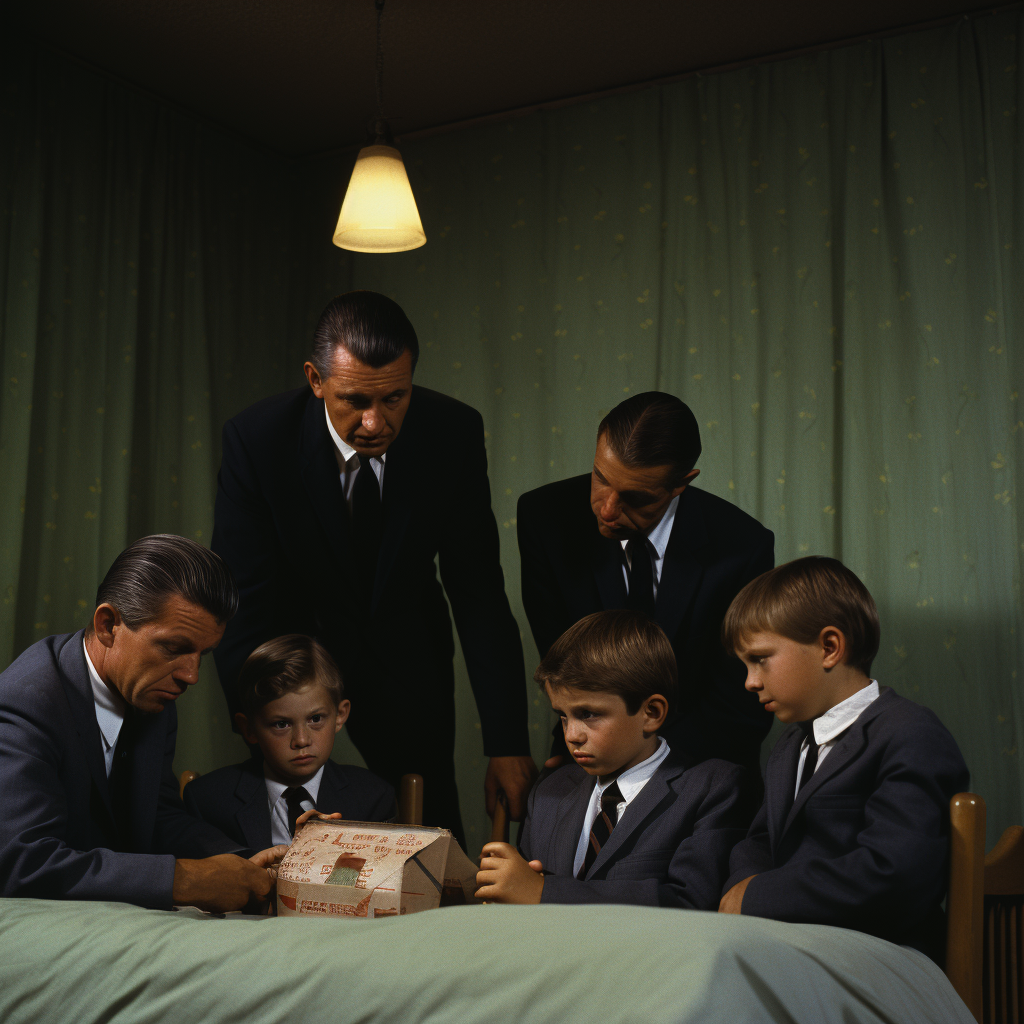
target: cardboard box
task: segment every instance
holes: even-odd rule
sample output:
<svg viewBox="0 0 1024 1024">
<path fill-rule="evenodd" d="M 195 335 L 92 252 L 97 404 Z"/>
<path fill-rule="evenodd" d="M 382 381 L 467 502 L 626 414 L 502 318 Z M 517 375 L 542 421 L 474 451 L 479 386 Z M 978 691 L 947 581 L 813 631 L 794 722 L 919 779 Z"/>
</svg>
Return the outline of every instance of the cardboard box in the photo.
<svg viewBox="0 0 1024 1024">
<path fill-rule="evenodd" d="M 477 865 L 470 861 L 448 830 L 407 825 L 312 819 L 299 830 L 279 868 L 277 883 L 277 911 L 280 916 L 379 917 L 418 912 L 442 906 L 481 902 L 475 899 Z"/>
</svg>

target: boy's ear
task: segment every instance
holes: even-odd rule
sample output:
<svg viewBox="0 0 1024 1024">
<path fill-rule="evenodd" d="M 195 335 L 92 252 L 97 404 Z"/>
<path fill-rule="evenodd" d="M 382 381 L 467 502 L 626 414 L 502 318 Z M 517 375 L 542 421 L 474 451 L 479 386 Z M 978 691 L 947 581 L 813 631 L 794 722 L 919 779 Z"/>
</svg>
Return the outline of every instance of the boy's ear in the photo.
<svg viewBox="0 0 1024 1024">
<path fill-rule="evenodd" d="M 664 723 L 668 715 L 669 705 L 667 700 L 662 694 L 655 694 L 645 700 L 640 712 L 645 716 L 644 733 L 656 733 Z"/>
<path fill-rule="evenodd" d="M 838 627 L 828 626 L 823 629 L 819 635 L 819 642 L 822 648 L 823 662 L 823 668 L 827 671 L 845 662 L 847 650 L 847 642 L 844 634 Z"/>
<path fill-rule="evenodd" d="M 258 742 L 254 732 L 250 726 L 247 716 L 241 712 L 237 712 L 234 716 L 235 721 L 241 734 L 248 745 L 257 745 Z"/>
<path fill-rule="evenodd" d="M 341 701 L 338 706 L 338 712 L 336 720 L 336 733 L 340 731 L 349 717 L 351 708 L 351 702 L 347 699 Z"/>
</svg>

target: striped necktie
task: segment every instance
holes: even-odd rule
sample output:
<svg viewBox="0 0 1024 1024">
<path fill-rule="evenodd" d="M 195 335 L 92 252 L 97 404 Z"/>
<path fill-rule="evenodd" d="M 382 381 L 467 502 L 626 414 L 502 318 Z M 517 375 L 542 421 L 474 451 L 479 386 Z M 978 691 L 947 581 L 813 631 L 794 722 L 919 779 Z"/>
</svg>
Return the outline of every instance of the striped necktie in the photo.
<svg viewBox="0 0 1024 1024">
<path fill-rule="evenodd" d="M 591 828 L 587 850 L 583 864 L 577 876 L 581 880 L 585 878 L 617 822 L 617 805 L 624 799 L 616 782 L 613 782 L 602 794 L 600 811 L 596 817 Z"/>
</svg>

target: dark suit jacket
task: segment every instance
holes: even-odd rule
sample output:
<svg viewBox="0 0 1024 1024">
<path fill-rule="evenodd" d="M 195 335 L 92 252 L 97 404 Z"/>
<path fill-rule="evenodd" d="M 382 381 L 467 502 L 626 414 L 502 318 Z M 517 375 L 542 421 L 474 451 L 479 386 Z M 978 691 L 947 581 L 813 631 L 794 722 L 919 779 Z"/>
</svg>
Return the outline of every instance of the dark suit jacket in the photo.
<svg viewBox="0 0 1024 1024">
<path fill-rule="evenodd" d="M 354 708 L 349 733 L 376 770 L 383 743 L 394 763 L 394 774 L 417 770 L 415 753 L 450 759 L 454 741 L 453 642 L 446 593 L 457 626 L 480 716 L 485 752 L 489 756 L 529 753 L 521 637 L 505 596 L 496 523 L 491 510 L 482 419 L 475 410 L 451 398 L 416 386 L 400 433 L 387 451 L 383 491 L 384 531 L 373 594 L 360 594 L 354 580 L 350 522 L 322 402 L 306 387 L 267 398 L 225 423 L 212 547 L 228 563 L 241 589 L 240 606 L 214 656 L 232 709 L 236 707 L 234 687 L 242 662 L 261 642 L 290 631 L 317 636 L 341 666 Z M 438 555 L 443 591 L 434 565 Z M 387 719 L 387 736 L 379 725 Z"/>
<path fill-rule="evenodd" d="M 969 784 L 968 771 L 956 743 L 934 713 L 885 687 L 837 742 L 794 800 L 797 762 L 804 734 L 796 725 L 785 731 L 775 746 L 766 767 L 766 798 L 745 840 L 734 848 L 724 890 L 754 874 L 744 893 L 742 913 L 788 921 L 837 925 L 864 931 L 936 955 L 935 940 L 943 937 L 940 906 L 947 885 L 949 845 L 949 801 Z"/>
<path fill-rule="evenodd" d="M 714 756 L 751 766 L 758 765 L 760 744 L 771 726 L 771 717 L 743 687 L 744 672 L 740 662 L 722 649 L 720 627 L 730 601 L 746 583 L 774 566 L 774 535 L 735 506 L 690 485 L 681 495 L 663 566 L 654 616 L 672 642 L 680 673 L 680 713 L 662 731 L 675 751 L 684 751 L 694 761 Z M 523 604 L 541 657 L 567 628 L 590 613 L 625 606 L 626 595 L 621 544 L 601 537 L 590 503 L 590 474 L 555 482 L 520 496 L 517 521 L 522 567 Z"/>
<path fill-rule="evenodd" d="M 80 632 L 45 638 L 31 646 L 0 675 L 0 890 L 3 896 L 121 901 L 159 909 L 171 906 L 175 857 L 193 858 L 239 851 L 239 844 L 185 813 L 172 769 L 177 723 L 174 704 L 158 714 L 142 716 L 133 749 L 131 768 L 131 849 L 119 851 L 118 831 L 114 819 L 91 686 Z"/>
<path fill-rule="evenodd" d="M 240 844 L 255 850 L 262 850 L 272 845 L 270 812 L 262 762 L 255 757 L 247 762 L 215 770 L 190 782 L 184 789 L 185 809 L 196 818 L 208 822 Z M 341 766 L 329 760 L 325 763 L 316 802 L 317 809 L 325 813 L 341 812 L 345 819 L 360 821 L 392 821 L 397 814 L 395 791 L 391 786 L 366 769 L 350 765 Z"/>
<path fill-rule="evenodd" d="M 744 837 L 753 812 L 743 768 L 713 758 L 693 767 L 673 750 L 628 806 L 583 880 L 574 878 L 573 865 L 595 780 L 576 764 L 565 765 L 540 780 L 530 795 L 527 817 L 520 834 L 519 849 L 526 860 L 540 859 L 547 873 L 541 899 L 545 903 L 616 903 L 716 910 L 733 845 Z"/>
</svg>

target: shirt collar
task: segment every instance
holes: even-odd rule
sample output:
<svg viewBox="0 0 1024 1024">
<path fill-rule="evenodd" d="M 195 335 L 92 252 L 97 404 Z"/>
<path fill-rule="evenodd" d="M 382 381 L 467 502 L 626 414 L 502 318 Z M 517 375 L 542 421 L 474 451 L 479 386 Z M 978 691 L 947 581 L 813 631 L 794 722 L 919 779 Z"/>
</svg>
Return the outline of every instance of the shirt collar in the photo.
<svg viewBox="0 0 1024 1024">
<path fill-rule="evenodd" d="M 271 807 L 273 807 L 282 796 L 287 788 L 289 788 L 289 784 L 280 782 L 270 774 L 271 770 L 269 766 L 264 763 L 264 774 Z M 315 775 L 301 785 L 308 793 L 312 802 L 316 804 L 319 789 L 325 765 L 322 765 Z"/>
<path fill-rule="evenodd" d="M 648 533 L 647 540 L 654 547 L 658 561 L 664 558 L 674 523 L 674 519 L 680 499 L 680 494 L 672 499 L 658 524 Z M 630 540 L 626 539 L 620 541 L 623 551 Z"/>
<path fill-rule="evenodd" d="M 596 789 L 599 797 L 612 782 L 618 783 L 619 789 L 627 803 L 637 794 L 655 773 L 670 752 L 669 744 L 663 736 L 659 736 L 659 745 L 656 751 L 646 760 L 604 783 L 598 782 Z"/>
<path fill-rule="evenodd" d="M 869 684 L 832 708 L 814 721 L 813 726 L 815 740 L 818 745 L 831 741 L 848 728 L 879 695 L 879 685 L 876 680 L 871 680 Z"/>
<path fill-rule="evenodd" d="M 358 456 L 357 451 L 340 438 L 340 436 L 335 429 L 329 415 L 325 404 L 325 417 L 330 435 L 337 449 L 341 456 L 343 462 L 347 464 L 352 458 Z M 378 456 L 372 456 L 383 464 L 386 460 L 387 451 Z"/>
<path fill-rule="evenodd" d="M 100 677 L 91 659 L 83 637 L 83 650 L 92 689 L 97 721 L 100 731 L 109 748 L 114 748 L 126 714 L 126 702 L 115 695 Z"/>
</svg>

